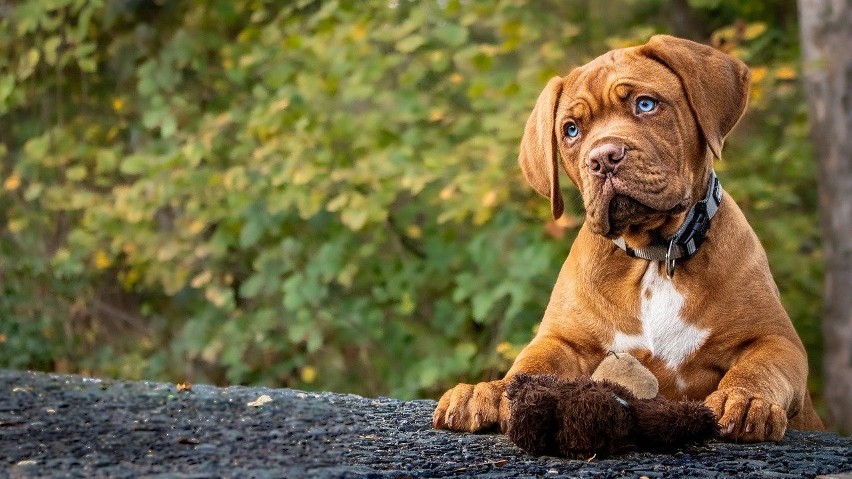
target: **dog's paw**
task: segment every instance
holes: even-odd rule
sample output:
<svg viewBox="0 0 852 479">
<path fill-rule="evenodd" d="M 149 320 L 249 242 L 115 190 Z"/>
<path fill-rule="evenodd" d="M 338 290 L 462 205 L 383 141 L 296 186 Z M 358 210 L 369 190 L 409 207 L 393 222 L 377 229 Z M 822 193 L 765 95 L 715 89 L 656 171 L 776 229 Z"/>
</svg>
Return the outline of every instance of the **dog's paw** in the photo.
<svg viewBox="0 0 852 479">
<path fill-rule="evenodd" d="M 707 397 L 704 402 L 713 412 L 719 422 L 722 438 L 733 441 L 740 442 L 780 441 L 786 432 L 787 424 L 787 415 L 782 407 L 755 395 L 746 389 L 739 387 L 732 387 L 718 390 Z"/>
<path fill-rule="evenodd" d="M 499 427 L 501 431 L 505 431 L 509 417 L 509 402 L 505 395 L 505 381 L 482 382 L 475 385 L 467 384 L 460 384 L 444 393 L 440 399 L 433 415 L 433 428 L 438 429 L 447 429 L 455 431 L 474 432 L 479 432 Z"/>
</svg>

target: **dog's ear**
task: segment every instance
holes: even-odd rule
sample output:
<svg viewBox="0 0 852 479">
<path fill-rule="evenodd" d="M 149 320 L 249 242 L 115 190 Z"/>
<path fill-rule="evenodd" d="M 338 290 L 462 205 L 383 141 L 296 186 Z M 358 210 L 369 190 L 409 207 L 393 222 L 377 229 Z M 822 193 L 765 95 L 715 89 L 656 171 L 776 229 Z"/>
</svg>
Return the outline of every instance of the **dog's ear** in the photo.
<svg viewBox="0 0 852 479">
<path fill-rule="evenodd" d="M 518 160 L 524 175 L 532 187 L 540 194 L 550 199 L 553 218 L 559 218 L 564 210 L 563 198 L 559 186 L 559 175 L 557 153 L 557 136 L 554 130 L 555 112 L 559 97 L 562 91 L 563 81 L 561 77 L 553 77 L 541 93 L 531 114 L 526 124 L 524 134 L 521 142 Z"/>
<path fill-rule="evenodd" d="M 750 73 L 748 67 L 741 61 L 712 47 L 691 41 L 666 35 L 654 35 L 639 51 L 644 55 L 665 65 L 679 77 L 685 89 L 690 105 L 708 145 L 715 157 L 720 158 L 725 136 L 730 132 L 742 116 L 747 106 L 750 82 Z"/>
</svg>

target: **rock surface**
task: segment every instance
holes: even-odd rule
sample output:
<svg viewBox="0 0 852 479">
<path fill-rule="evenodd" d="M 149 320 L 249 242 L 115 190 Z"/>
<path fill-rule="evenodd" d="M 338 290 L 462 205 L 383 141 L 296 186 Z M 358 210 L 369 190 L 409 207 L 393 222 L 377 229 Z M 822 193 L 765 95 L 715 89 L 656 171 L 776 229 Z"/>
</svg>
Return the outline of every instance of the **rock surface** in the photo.
<svg viewBox="0 0 852 479">
<path fill-rule="evenodd" d="M 373 399 L 330 393 L 309 393 L 286 389 L 192 386 L 190 391 L 179 391 L 172 383 L 128 382 L 26 372 L 0 371 L 0 477 L 250 477 L 264 478 L 329 477 L 374 478 L 463 476 L 502 477 L 575 477 L 588 478 L 649 477 L 767 477 L 788 478 L 852 472 L 852 439 L 829 433 L 807 433 L 790 431 L 781 443 L 744 445 L 715 443 L 669 455 L 631 454 L 608 460 L 581 461 L 529 456 L 498 434 L 474 435 L 432 430 L 430 420 L 435 401 L 402 401 L 385 398 Z M 265 394 L 271 401 L 259 406 L 247 405 Z"/>
</svg>

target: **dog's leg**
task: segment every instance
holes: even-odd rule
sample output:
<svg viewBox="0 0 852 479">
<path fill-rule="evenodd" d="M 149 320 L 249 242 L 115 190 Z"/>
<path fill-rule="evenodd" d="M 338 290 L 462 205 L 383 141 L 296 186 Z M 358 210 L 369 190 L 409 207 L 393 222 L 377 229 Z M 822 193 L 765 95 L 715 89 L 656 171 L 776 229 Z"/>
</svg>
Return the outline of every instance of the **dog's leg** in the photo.
<svg viewBox="0 0 852 479">
<path fill-rule="evenodd" d="M 785 433 L 789 418 L 796 416 L 802 408 L 806 393 L 807 361 L 800 345 L 795 344 L 787 338 L 780 336 L 768 336 L 757 340 L 746 348 L 721 380 L 716 391 L 705 398 L 705 403 L 714 413 L 718 419 L 723 437 L 740 442 L 780 441 Z"/>
<path fill-rule="evenodd" d="M 583 373 L 589 374 L 604 356 L 602 350 L 595 364 L 586 364 L 576 347 L 558 338 L 544 335 L 539 335 L 528 345 L 522 351 L 505 377 L 500 380 L 470 384 L 460 384 L 444 393 L 440 399 L 433 415 L 433 428 L 472 432 L 484 431 L 498 427 L 505 432 L 509 417 L 509 402 L 505 394 L 506 386 L 512 376 L 519 373 L 538 374 L 553 374 L 566 378 L 573 378 Z"/>
</svg>

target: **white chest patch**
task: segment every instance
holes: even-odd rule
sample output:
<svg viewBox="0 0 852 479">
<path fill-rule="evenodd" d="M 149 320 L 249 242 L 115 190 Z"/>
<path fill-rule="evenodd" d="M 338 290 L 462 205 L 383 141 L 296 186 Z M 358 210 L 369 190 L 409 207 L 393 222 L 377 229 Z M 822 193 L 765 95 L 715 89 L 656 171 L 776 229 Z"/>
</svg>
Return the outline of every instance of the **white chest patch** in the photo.
<svg viewBox="0 0 852 479">
<path fill-rule="evenodd" d="M 626 352 L 632 349 L 640 348 L 647 349 L 654 356 L 663 360 L 670 369 L 677 370 L 681 363 L 704 343 L 709 335 L 709 331 L 697 328 L 684 322 L 681 313 L 685 298 L 676 290 L 672 281 L 660 272 L 658 263 L 651 262 L 642 279 L 640 320 L 642 325 L 642 334 L 628 335 L 617 330 L 609 349 L 618 352 Z"/>
</svg>

